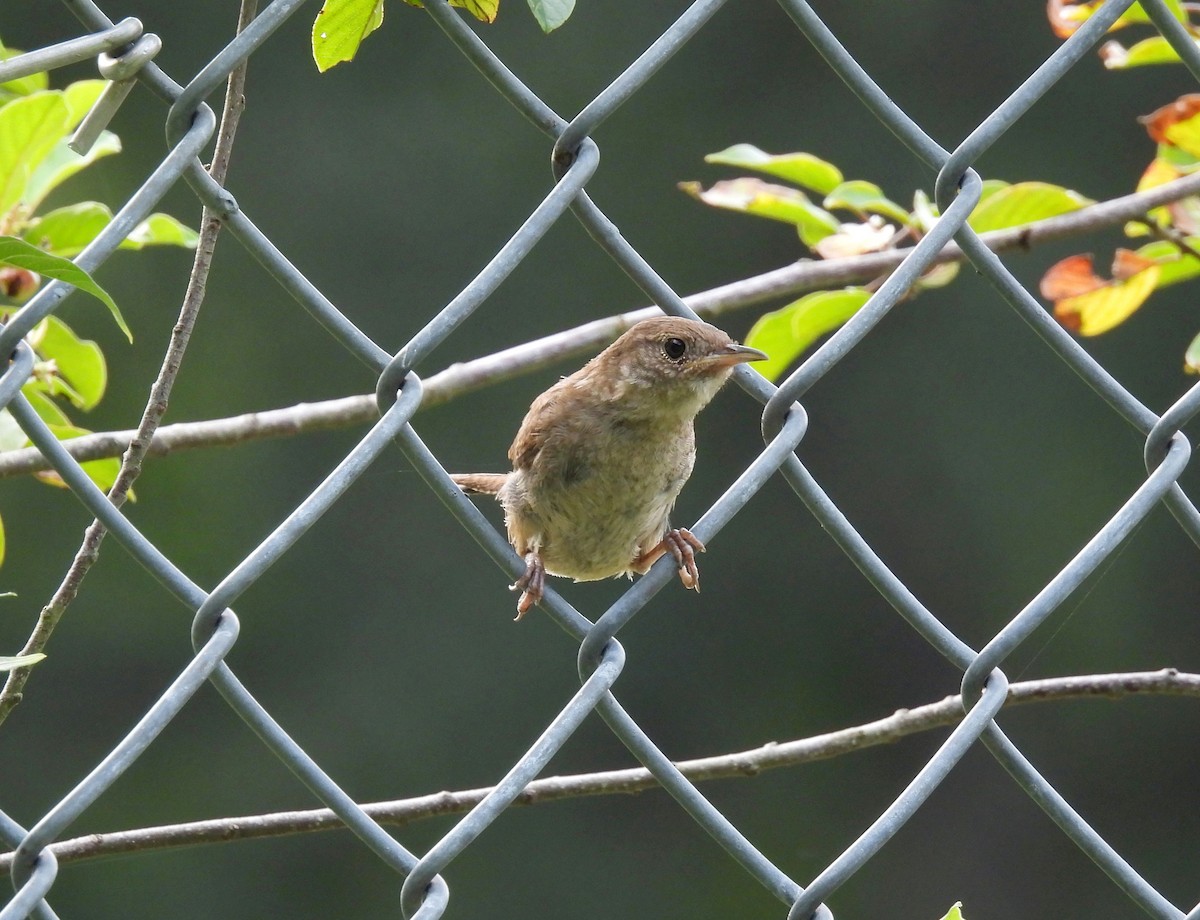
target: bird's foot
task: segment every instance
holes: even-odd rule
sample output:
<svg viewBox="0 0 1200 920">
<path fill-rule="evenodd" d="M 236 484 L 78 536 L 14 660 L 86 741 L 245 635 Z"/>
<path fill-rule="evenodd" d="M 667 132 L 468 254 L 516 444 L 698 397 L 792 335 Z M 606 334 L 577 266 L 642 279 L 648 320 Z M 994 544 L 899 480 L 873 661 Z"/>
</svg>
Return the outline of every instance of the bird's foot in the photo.
<svg viewBox="0 0 1200 920">
<path fill-rule="evenodd" d="M 684 527 L 667 531 L 661 542 L 634 561 L 634 571 L 645 572 L 659 557 L 669 552 L 677 564 L 680 579 L 685 588 L 699 591 L 699 574 L 695 556 L 696 551 L 703 552 L 707 549 L 701 541 Z"/>
<path fill-rule="evenodd" d="M 525 555 L 526 570 L 508 590 L 521 592 L 516 608 L 517 614 L 514 619 L 518 621 L 535 605 L 541 601 L 544 593 L 545 575 L 545 568 L 540 556 L 537 552 L 531 551 Z"/>
</svg>

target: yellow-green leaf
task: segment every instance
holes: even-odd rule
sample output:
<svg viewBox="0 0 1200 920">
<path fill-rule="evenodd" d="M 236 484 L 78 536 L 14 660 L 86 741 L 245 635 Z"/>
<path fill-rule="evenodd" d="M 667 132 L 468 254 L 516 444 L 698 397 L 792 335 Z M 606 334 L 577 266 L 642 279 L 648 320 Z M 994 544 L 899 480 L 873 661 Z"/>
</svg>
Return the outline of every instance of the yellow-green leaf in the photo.
<svg viewBox="0 0 1200 920">
<path fill-rule="evenodd" d="M 46 252 L 66 258 L 71 258 L 82 252 L 111 221 L 112 213 L 108 207 L 98 202 L 81 202 L 51 211 L 27 223 L 22 236 L 27 242 Z"/>
<path fill-rule="evenodd" d="M 107 85 L 107 81 L 102 79 L 92 79 L 73 82 L 61 91 L 66 102 L 70 113 L 68 124 L 68 130 L 73 131 L 93 106 Z"/>
<path fill-rule="evenodd" d="M 41 321 L 30 333 L 28 340 L 39 356 L 55 361 L 58 372 L 68 383 L 78 398 L 77 406 L 86 411 L 98 404 L 105 391 L 107 379 L 106 363 L 99 345 L 95 341 L 80 339 L 65 322 L 51 314 Z"/>
<path fill-rule="evenodd" d="M 863 288 L 850 287 L 841 290 L 813 292 L 778 310 L 763 315 L 755 323 L 746 337 L 746 344 L 769 354 L 768 361 L 756 362 L 755 367 L 768 379 L 774 381 L 820 336 L 839 328 L 867 302 L 871 293 Z"/>
<path fill-rule="evenodd" d="M 38 72 L 27 76 L 0 84 L 0 90 L 7 94 L 21 96 L 48 89 L 49 85 L 48 73 L 44 72 Z M 0 45 L 0 60 L 7 60 L 23 52 Z"/>
<path fill-rule="evenodd" d="M 27 183 L 33 171 L 49 153 L 56 143 L 64 138 L 69 131 L 70 111 L 62 93 L 54 91 L 41 91 L 15 99 L 0 107 L 0 213 L 5 213 L 23 199 Z"/>
<path fill-rule="evenodd" d="M 82 462 L 81 468 L 97 487 L 106 492 L 110 489 L 115 482 L 120 468 L 120 460 L 117 456 Z M 58 426 L 50 425 L 50 429 L 57 439 L 64 441 L 90 434 L 90 430 L 74 426 Z M 66 484 L 55 470 L 44 470 L 34 474 L 35 478 L 49 485 L 66 489 Z M 128 495 L 129 501 L 136 501 L 132 491 Z"/>
<path fill-rule="evenodd" d="M 476 19 L 489 24 L 494 22 L 498 14 L 499 0 L 450 0 L 450 5 L 464 9 Z"/>
<path fill-rule="evenodd" d="M 382 24 L 384 11 L 383 0 L 326 0 L 314 22 L 312 32 L 312 47 L 314 60 L 320 72 L 324 72 L 339 63 L 353 59 L 362 41 Z"/>
<path fill-rule="evenodd" d="M 86 154 L 81 156 L 69 148 L 65 137 L 56 143 L 54 147 L 32 174 L 29 179 L 22 199 L 29 209 L 34 210 L 53 189 L 87 166 L 101 158 L 121 151 L 121 143 L 118 136 L 107 130 L 102 132 L 96 142 Z"/>
<path fill-rule="evenodd" d="M 709 163 L 746 168 L 778 177 L 825 195 L 842 183 L 843 175 L 836 166 L 809 153 L 801 152 L 771 155 L 748 143 L 741 143 L 705 157 L 705 161 Z"/>
<path fill-rule="evenodd" d="M 943 920 L 963 920 L 962 911 L 961 913 L 962 902 L 960 901 L 954 904 L 942 919 Z"/>
<path fill-rule="evenodd" d="M 911 217 L 905 209 L 886 198 L 879 186 L 865 180 L 851 180 L 842 183 L 829 192 L 823 203 L 827 210 L 842 209 L 849 210 L 859 215 L 878 214 L 904 226 L 911 223 Z"/>
<path fill-rule="evenodd" d="M 1021 182 L 997 190 L 976 206 L 969 219 L 969 225 L 977 232 L 984 232 L 1022 225 L 1077 210 L 1094 202 L 1074 191 L 1048 183 L 1036 182 Z"/>
<path fill-rule="evenodd" d="M 1160 270 L 1156 285 L 1157 290 L 1200 276 L 1200 259 L 1184 251 L 1170 241 L 1158 240 L 1142 246 L 1136 252 L 1140 256 L 1158 263 Z M 1183 239 L 1184 244 L 1195 250 L 1200 251 L 1200 237 L 1193 236 Z"/>
<path fill-rule="evenodd" d="M 1128 48 L 1115 41 L 1106 42 L 1100 49 L 1101 60 L 1106 68 L 1116 70 L 1145 66 L 1180 63 L 1179 55 L 1166 39 L 1159 34 L 1139 41 Z"/>
<path fill-rule="evenodd" d="M 151 245 L 170 245 L 193 249 L 197 246 L 199 239 L 197 232 L 168 214 L 162 213 L 154 213 L 138 224 L 121 245 L 122 249 L 139 249 Z"/>
<path fill-rule="evenodd" d="M 1057 301 L 1054 313 L 1059 320 L 1083 336 L 1095 336 L 1110 330 L 1123 322 L 1144 303 L 1155 288 L 1160 271 L 1160 266 L 1154 264 L 1124 280 L 1116 281 L 1089 292 Z"/>
<path fill-rule="evenodd" d="M 745 177 L 716 183 L 707 191 L 697 182 L 679 183 L 679 188 L 707 204 L 797 225 L 802 240 L 810 247 L 839 229 L 839 224 L 835 217 L 812 203 L 804 193 L 791 187 L 772 184 L 758 179 Z"/>
<path fill-rule="evenodd" d="M 35 412 L 43 422 L 49 426 L 67 426 L 71 424 L 70 420 L 56 402 L 47 393 L 47 386 L 35 380 L 25 384 L 22 388 L 22 393 L 30 403 Z M 3 449 L 9 450 L 27 446 L 29 442 L 26 435 L 22 442 L 13 446 L 7 446 Z"/>
<path fill-rule="evenodd" d="M 26 241 L 12 237 L 0 237 L 0 263 L 28 269 L 46 277 L 64 281 L 94 296 L 107 306 L 117 324 L 131 342 L 132 334 L 116 304 L 108 293 L 95 282 L 88 273 L 69 260 L 44 252 Z"/>
</svg>

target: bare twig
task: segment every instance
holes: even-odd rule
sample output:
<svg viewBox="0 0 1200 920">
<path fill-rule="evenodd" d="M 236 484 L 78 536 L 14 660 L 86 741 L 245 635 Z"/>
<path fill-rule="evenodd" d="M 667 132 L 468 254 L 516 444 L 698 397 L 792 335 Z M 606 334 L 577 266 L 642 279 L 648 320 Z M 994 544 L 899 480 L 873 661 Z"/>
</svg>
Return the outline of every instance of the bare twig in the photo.
<svg viewBox="0 0 1200 920">
<path fill-rule="evenodd" d="M 423 409 L 444 403 L 477 389 L 600 349 L 636 322 L 660 313 L 655 306 L 611 316 L 444 369 L 425 380 Z M 161 457 L 174 451 L 232 444 L 368 423 L 378 418 L 373 397 L 364 394 L 221 419 L 165 426 L 156 433 L 146 453 Z M 900 249 L 840 259 L 801 262 L 686 297 L 686 303 L 701 316 L 710 317 L 809 291 L 868 281 L 894 270 L 910 250 Z M 1147 210 L 1200 192 L 1200 172 L 1149 190 L 1091 205 L 1071 213 L 1024 226 L 981 234 L 982 241 L 995 251 L 1031 248 L 1035 245 L 1145 218 Z M 133 433 L 122 431 L 93 434 L 63 442 L 68 452 L 79 462 L 120 455 Z M 0 478 L 22 475 L 50 468 L 40 451 L 32 447 L 0 454 Z M 940 252 L 938 262 L 963 261 L 964 255 L 955 243 Z"/>
<path fill-rule="evenodd" d="M 216 242 L 221 226 L 221 219 L 204 208 L 196 254 L 178 319 L 137 429 L 126 443 L 119 472 L 108 494 L 109 501 L 119 508 L 124 503 L 133 484 L 141 473 L 143 462 L 165 412 L 203 300 Z M 100 547 L 107 530 L 97 518 L 87 529 L 81 545 L 59 587 L 39 615 L 38 621 L 20 654 L 33 654 L 43 651 L 62 616 L 77 594 L 84 578 L 98 557 Z M 222 116 L 209 173 L 218 183 L 224 184 L 235 134 L 244 104 L 243 93 L 247 61 L 243 60 L 230 72 Z M 20 702 L 31 669 L 27 667 L 11 671 L 0 694 L 0 725 Z M 257 11 L 257 0 L 242 0 L 238 25 L 239 33 L 252 21 Z"/>
<path fill-rule="evenodd" d="M 800 765 L 898 741 L 912 734 L 955 725 L 963 716 L 961 696 L 950 696 L 939 702 L 899 711 L 888 717 L 846 729 L 783 743 L 772 742 L 752 750 L 680 762 L 675 765 L 692 781 L 754 776 L 766 769 Z M 130 831 L 94 834 L 53 843 L 49 848 L 61 864 L 123 854 L 338 829 L 345 825 L 330 809 L 311 809 L 142 828 Z M 1115 700 L 1135 695 L 1200 697 L 1200 675 L 1167 670 L 1063 677 L 1012 684 L 1005 707 L 1028 703 L 1102 698 Z M 514 803 L 528 805 L 590 795 L 633 794 L 658 787 L 657 781 L 648 770 L 640 768 L 550 777 L 533 781 Z M 402 825 L 437 816 L 465 813 L 476 805 L 491 791 L 487 787 L 363 805 L 364 810 L 381 824 Z M 0 855 L 0 876 L 11 871 L 12 855 Z"/>
</svg>

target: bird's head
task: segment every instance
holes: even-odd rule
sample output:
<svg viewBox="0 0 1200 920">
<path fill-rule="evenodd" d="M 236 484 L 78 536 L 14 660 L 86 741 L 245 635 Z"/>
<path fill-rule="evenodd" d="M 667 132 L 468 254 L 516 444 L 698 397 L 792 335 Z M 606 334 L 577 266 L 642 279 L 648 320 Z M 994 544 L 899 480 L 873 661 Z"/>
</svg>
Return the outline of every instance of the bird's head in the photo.
<svg viewBox="0 0 1200 920">
<path fill-rule="evenodd" d="M 620 382 L 625 398 L 655 400 L 664 408 L 692 416 L 705 406 L 727 380 L 736 365 L 768 358 L 763 352 L 734 342 L 725 332 L 707 323 L 676 317 L 659 317 L 640 322 L 633 326 L 594 360 L 605 372 Z"/>
</svg>

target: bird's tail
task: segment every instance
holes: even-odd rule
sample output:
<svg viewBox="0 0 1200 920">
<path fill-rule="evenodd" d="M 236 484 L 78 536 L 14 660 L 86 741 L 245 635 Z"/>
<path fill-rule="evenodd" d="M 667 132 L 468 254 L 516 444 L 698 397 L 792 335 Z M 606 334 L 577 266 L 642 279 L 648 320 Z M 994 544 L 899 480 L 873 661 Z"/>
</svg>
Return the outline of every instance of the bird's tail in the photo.
<svg viewBox="0 0 1200 920">
<path fill-rule="evenodd" d="M 477 493 L 495 495 L 501 490 L 509 474 L 483 473 L 472 473 L 470 474 L 451 474 L 451 478 L 465 493 Z"/>
</svg>

